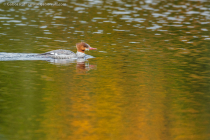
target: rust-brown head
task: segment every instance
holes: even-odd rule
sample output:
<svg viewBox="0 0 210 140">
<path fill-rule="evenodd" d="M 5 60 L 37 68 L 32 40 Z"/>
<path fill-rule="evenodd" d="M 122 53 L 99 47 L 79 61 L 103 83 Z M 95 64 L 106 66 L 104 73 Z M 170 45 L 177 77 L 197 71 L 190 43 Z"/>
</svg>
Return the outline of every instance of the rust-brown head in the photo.
<svg viewBox="0 0 210 140">
<path fill-rule="evenodd" d="M 94 50 L 98 48 L 95 48 L 90 47 L 90 45 L 88 45 L 88 44 L 84 42 L 81 42 L 76 44 L 77 52 L 81 52 L 84 53 L 86 49 L 87 50 Z"/>
</svg>

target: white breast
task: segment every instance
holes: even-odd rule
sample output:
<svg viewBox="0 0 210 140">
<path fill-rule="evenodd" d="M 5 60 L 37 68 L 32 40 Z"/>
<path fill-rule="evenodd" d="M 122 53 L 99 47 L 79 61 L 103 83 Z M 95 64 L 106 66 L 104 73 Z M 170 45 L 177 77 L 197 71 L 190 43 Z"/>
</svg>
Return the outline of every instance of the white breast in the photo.
<svg viewBox="0 0 210 140">
<path fill-rule="evenodd" d="M 85 53 L 79 52 L 76 53 L 76 54 L 78 58 L 83 57 L 85 57 Z"/>
</svg>

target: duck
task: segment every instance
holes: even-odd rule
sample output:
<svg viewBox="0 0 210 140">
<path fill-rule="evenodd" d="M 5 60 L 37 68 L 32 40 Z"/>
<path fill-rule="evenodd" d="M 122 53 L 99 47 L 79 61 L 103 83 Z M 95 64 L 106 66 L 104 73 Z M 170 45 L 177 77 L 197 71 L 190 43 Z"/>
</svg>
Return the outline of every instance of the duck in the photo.
<svg viewBox="0 0 210 140">
<path fill-rule="evenodd" d="M 86 56 L 85 51 L 90 50 L 95 50 L 98 48 L 94 48 L 90 47 L 90 45 L 84 42 L 81 42 L 76 44 L 77 52 L 75 53 L 69 50 L 65 50 L 61 49 L 51 51 L 44 53 L 40 54 L 43 56 L 52 57 L 50 58 L 59 59 L 69 59 L 84 58 Z"/>
</svg>

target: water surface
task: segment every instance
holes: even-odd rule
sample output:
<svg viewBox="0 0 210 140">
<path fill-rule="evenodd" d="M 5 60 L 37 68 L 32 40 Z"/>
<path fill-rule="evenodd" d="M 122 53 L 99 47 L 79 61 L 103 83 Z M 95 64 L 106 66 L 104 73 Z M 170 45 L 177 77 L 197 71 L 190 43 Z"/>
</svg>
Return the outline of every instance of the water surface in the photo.
<svg viewBox="0 0 210 140">
<path fill-rule="evenodd" d="M 195 1 L 191 0 L 183 1 L 179 0 L 175 1 L 149 0 L 142 1 L 136 0 L 129 1 L 119 0 L 86 0 L 58 1 L 55 6 L 38 5 L 42 3 L 50 3 L 51 1 L 43 0 L 42 2 L 32 1 L 1 1 L 0 6 L 0 52 L 17 53 L 42 53 L 56 49 L 69 49 L 76 52 L 75 43 L 84 41 L 99 50 L 86 52 L 95 57 L 83 63 L 74 62 L 70 63 L 57 63 L 39 60 L 29 61 L 0 61 L 0 139 L 11 140 L 35 140 L 39 139 L 48 140 L 96 140 L 100 139 L 109 140 L 208 140 L 210 136 L 210 114 L 209 75 L 210 17 L 210 2 L 206 0 Z M 15 3 L 25 3 L 25 5 L 15 5 Z"/>
</svg>

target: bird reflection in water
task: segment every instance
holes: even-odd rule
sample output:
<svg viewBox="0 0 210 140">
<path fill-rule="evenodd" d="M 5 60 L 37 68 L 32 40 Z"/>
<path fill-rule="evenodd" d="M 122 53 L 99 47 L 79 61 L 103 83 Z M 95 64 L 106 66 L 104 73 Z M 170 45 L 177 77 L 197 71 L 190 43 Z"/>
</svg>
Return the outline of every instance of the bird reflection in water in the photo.
<svg viewBox="0 0 210 140">
<path fill-rule="evenodd" d="M 82 74 L 83 74 L 92 69 L 96 69 L 96 65 L 89 65 L 89 63 L 86 59 L 82 58 L 78 58 L 77 61 L 76 69 L 77 73 Z"/>
<path fill-rule="evenodd" d="M 79 74 L 83 74 L 92 69 L 96 69 L 97 68 L 96 65 L 89 65 L 89 62 L 87 61 L 85 62 L 77 62 L 76 69 L 77 73 Z"/>
<path fill-rule="evenodd" d="M 56 65 L 60 65 L 67 66 L 73 64 L 71 63 L 76 63 L 76 70 L 78 74 L 84 74 L 88 71 L 94 69 L 98 68 L 97 67 L 96 65 L 90 65 L 88 60 L 84 58 L 79 58 L 75 59 L 52 59 L 47 61 L 50 62 L 52 64 Z"/>
</svg>

